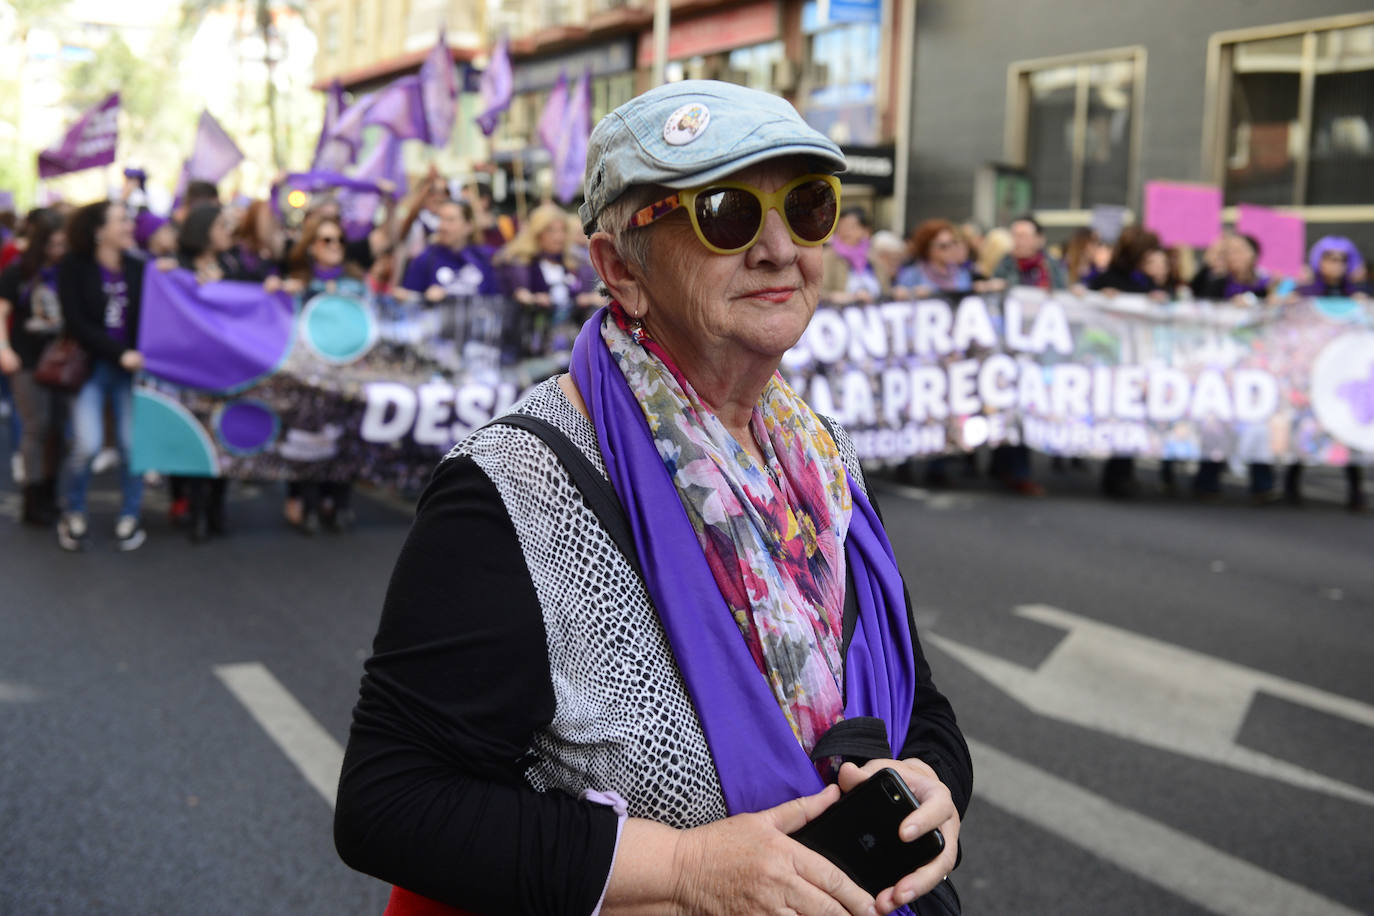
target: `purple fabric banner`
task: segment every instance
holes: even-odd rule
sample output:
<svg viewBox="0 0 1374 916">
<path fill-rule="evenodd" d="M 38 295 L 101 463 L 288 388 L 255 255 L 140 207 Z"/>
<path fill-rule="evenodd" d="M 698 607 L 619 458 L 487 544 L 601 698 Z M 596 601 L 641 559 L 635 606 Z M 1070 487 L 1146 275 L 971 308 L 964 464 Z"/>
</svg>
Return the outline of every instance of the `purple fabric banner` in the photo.
<svg viewBox="0 0 1374 916">
<path fill-rule="evenodd" d="M 447 146 L 452 133 L 456 117 L 456 102 L 458 94 L 457 76 L 450 51 L 447 45 L 444 29 L 441 27 L 436 44 L 422 65 L 419 74 L 424 115 L 428 126 L 429 143 L 433 146 L 440 149 Z"/>
<path fill-rule="evenodd" d="M 384 127 L 400 139 L 416 139 L 428 143 L 430 138 L 426 118 L 424 99 L 419 76 L 408 76 L 394 81 L 377 93 L 362 119 L 362 126 L 374 125 Z"/>
<path fill-rule="evenodd" d="M 490 136 L 495 130 L 501 114 L 509 107 L 513 93 L 513 75 L 509 54 L 509 43 L 507 38 L 503 36 L 493 50 L 489 64 L 483 74 L 481 82 L 481 95 L 484 111 L 475 119 L 485 135 Z"/>
<path fill-rule="evenodd" d="M 164 380 L 192 388 L 222 393 L 239 389 L 273 372 L 286 356 L 292 344 L 296 318 L 294 300 L 285 293 L 267 293 L 258 285 L 227 282 L 198 284 L 192 272 L 182 269 L 164 271 L 151 262 L 145 270 L 139 342 L 148 372 Z"/>
<path fill-rule="evenodd" d="M 115 160 L 118 129 L 117 124 L 120 101 L 119 93 L 115 92 L 81 116 L 65 135 L 61 143 L 54 147 L 40 152 L 37 161 L 39 177 L 45 179 L 68 173 L 109 164 Z"/>
</svg>

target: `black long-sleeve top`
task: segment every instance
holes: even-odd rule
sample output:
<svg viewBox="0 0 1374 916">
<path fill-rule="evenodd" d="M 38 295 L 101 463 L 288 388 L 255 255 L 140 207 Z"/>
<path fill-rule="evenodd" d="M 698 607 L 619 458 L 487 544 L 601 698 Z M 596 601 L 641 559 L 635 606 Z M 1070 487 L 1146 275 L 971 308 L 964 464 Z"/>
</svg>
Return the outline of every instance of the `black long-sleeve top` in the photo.
<svg viewBox="0 0 1374 916">
<path fill-rule="evenodd" d="M 107 301 L 100 265 L 93 259 L 70 253 L 59 262 L 57 273 L 57 293 L 62 306 L 65 333 L 74 338 L 86 351 L 91 358 L 117 363 L 124 352 L 137 348 L 144 270 L 146 262 L 136 254 L 126 252 L 121 255 L 121 271 L 126 287 L 128 302 L 124 315 L 125 339 L 121 340 L 111 336 L 106 325 L 106 309 Z"/>
<path fill-rule="evenodd" d="M 389 585 L 373 655 L 366 664 L 340 783 L 335 826 L 336 847 L 348 865 L 423 895 L 477 913 L 588 913 L 595 907 L 608 878 L 616 843 L 617 818 L 613 811 L 558 790 L 536 791 L 528 779 L 535 734 L 550 727 L 557 710 L 544 619 L 523 548 L 500 490 L 473 458 L 459 455 L 443 462 L 420 500 L 414 525 L 403 547 Z M 915 703 L 903 756 L 925 760 L 947 785 L 961 814 L 966 810 L 972 786 L 972 762 L 949 703 L 932 682 L 930 669 L 917 640 Z M 615 676 L 619 664 L 612 660 L 606 676 Z"/>
</svg>

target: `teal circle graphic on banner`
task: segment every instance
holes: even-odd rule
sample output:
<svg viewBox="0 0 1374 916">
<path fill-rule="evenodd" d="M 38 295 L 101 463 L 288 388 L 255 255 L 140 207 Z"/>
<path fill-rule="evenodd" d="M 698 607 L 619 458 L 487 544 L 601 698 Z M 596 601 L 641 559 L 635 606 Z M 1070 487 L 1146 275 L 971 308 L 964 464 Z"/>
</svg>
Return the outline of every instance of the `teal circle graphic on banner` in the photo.
<svg viewBox="0 0 1374 916">
<path fill-rule="evenodd" d="M 1319 297 L 1314 300 L 1316 307 L 1324 316 L 1337 321 L 1353 323 L 1359 322 L 1364 314 L 1364 304 L 1352 298 Z"/>
<path fill-rule="evenodd" d="M 218 456 L 214 443 L 202 425 L 186 407 L 174 399 L 152 389 L 142 388 L 134 391 L 132 469 L 139 473 L 152 470 L 167 474 L 219 477 Z"/>
<path fill-rule="evenodd" d="M 213 423 L 218 440 L 229 452 L 241 456 L 248 456 L 261 453 L 275 441 L 281 426 L 279 417 L 268 405 L 256 400 L 242 400 L 228 403 L 216 412 Z"/>
<path fill-rule="evenodd" d="M 361 301 L 352 297 L 326 293 L 314 297 L 306 304 L 301 321 L 304 339 L 309 347 L 325 360 L 338 364 L 350 363 L 364 355 L 371 347 L 377 335 L 376 321 L 371 310 Z"/>
</svg>

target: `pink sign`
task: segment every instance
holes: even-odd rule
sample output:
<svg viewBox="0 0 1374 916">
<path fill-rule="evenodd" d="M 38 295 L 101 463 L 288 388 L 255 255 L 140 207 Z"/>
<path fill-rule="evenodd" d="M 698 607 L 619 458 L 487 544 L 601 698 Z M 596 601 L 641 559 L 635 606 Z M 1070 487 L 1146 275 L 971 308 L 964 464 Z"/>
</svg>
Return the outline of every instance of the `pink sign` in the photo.
<svg viewBox="0 0 1374 916">
<path fill-rule="evenodd" d="M 1302 218 L 1284 214 L 1268 208 L 1241 203 L 1238 208 L 1237 231 L 1254 237 L 1260 243 L 1259 267 L 1273 274 L 1295 278 L 1299 277 L 1303 269 L 1305 249 L 1305 223 Z"/>
<path fill-rule="evenodd" d="M 1217 238 L 1221 229 L 1222 192 L 1215 186 L 1161 181 L 1146 182 L 1144 197 L 1144 224 L 1147 229 L 1154 231 L 1166 246 L 1181 245 L 1205 247 Z"/>
</svg>

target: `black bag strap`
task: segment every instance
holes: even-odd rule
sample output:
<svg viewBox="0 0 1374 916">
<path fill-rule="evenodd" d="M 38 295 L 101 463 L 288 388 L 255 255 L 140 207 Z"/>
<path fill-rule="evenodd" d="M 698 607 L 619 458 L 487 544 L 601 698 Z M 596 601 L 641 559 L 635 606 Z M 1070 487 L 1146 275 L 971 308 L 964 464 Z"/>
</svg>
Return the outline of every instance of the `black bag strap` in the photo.
<svg viewBox="0 0 1374 916">
<path fill-rule="evenodd" d="M 494 419 L 489 425 L 499 424 L 523 429 L 534 434 L 546 444 L 564 466 L 587 506 L 596 516 L 604 529 L 642 580 L 643 574 L 633 537 L 623 506 L 611 484 L 561 430 L 547 421 L 530 415 L 513 413 Z"/>
</svg>

